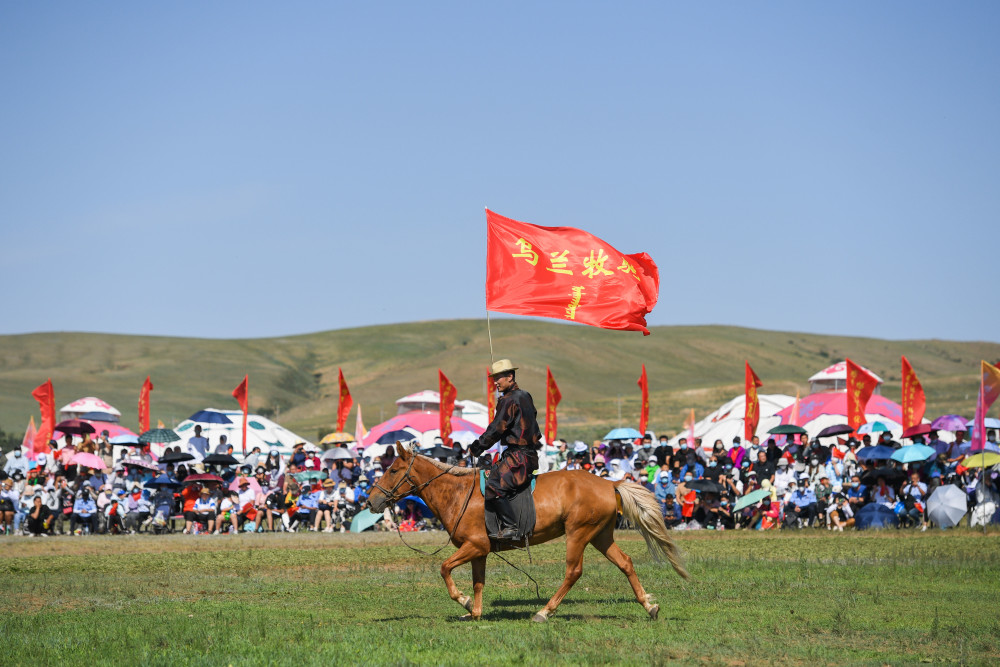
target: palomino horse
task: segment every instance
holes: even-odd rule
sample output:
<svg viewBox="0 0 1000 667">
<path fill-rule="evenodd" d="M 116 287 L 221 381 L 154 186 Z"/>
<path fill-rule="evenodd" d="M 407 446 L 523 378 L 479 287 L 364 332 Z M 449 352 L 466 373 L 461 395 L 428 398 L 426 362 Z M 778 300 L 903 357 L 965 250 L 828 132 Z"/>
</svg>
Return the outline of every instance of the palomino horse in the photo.
<svg viewBox="0 0 1000 667">
<path fill-rule="evenodd" d="M 639 529 L 653 558 L 658 561 L 668 560 L 680 577 L 688 578 L 677 549 L 666 530 L 658 501 L 650 491 L 635 483 L 609 481 L 580 470 L 551 472 L 538 476 L 535 492 L 536 522 L 529 544 L 540 544 L 566 534 L 566 573 L 562 585 L 546 605 L 532 617 L 535 622 L 544 622 L 552 615 L 582 573 L 583 552 L 590 543 L 626 575 L 637 599 L 653 620 L 660 610 L 640 584 L 630 557 L 616 545 L 613 534 L 617 509 Z M 408 495 L 420 496 L 440 520 L 458 550 L 441 565 L 441 573 L 450 597 L 471 612 L 462 618 L 477 620 L 482 616 L 482 593 L 485 580 L 486 561 L 492 545 L 484 521 L 484 499 L 478 489 L 479 481 L 478 469 L 451 466 L 412 452 L 397 442 L 398 457 L 374 487 L 367 504 L 372 511 L 381 512 L 389 505 Z M 470 599 L 457 588 L 452 576 L 454 568 L 471 561 L 474 597 Z"/>
</svg>

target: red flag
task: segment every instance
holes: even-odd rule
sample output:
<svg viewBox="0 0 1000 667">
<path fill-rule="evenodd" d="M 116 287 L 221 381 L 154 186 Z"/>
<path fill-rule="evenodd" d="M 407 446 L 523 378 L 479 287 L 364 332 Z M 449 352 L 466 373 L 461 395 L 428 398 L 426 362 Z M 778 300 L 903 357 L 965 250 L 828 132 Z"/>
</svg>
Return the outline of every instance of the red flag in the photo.
<svg viewBox="0 0 1000 667">
<path fill-rule="evenodd" d="M 488 310 L 569 320 L 609 329 L 641 331 L 648 336 L 645 317 L 654 307 L 658 298 L 659 276 L 657 266 L 646 253 L 625 255 L 604 241 L 584 231 L 569 227 L 544 227 L 516 221 L 487 210 L 487 259 L 486 304 Z"/>
<path fill-rule="evenodd" d="M 149 394 L 154 388 L 148 375 L 142 386 L 138 404 L 138 415 L 139 433 L 141 434 L 149 430 L 150 416 L 150 399 Z"/>
<path fill-rule="evenodd" d="M 856 431 L 860 426 L 866 423 L 865 410 L 868 402 L 879 382 L 864 369 L 847 358 L 846 362 L 847 372 L 847 411 L 848 425 Z"/>
<path fill-rule="evenodd" d="M 368 432 L 363 423 L 362 416 L 362 408 L 359 403 L 356 413 L 355 442 L 360 446 L 363 439 L 367 436 Z"/>
<path fill-rule="evenodd" d="M 689 436 L 690 440 L 689 445 L 692 449 L 696 447 L 696 441 L 694 429 L 696 421 L 694 408 L 691 408 L 689 416 L 685 420 L 683 426 L 685 429 L 689 429 Z"/>
<path fill-rule="evenodd" d="M 496 404 L 496 385 L 491 373 L 491 368 L 487 366 L 487 397 L 488 419 L 491 424 L 495 416 Z"/>
<path fill-rule="evenodd" d="M 54 391 L 50 378 L 47 381 L 33 390 L 32 395 L 39 404 L 41 415 L 40 425 L 34 439 L 32 449 L 33 453 L 46 453 L 52 450 L 49 445 L 56 422 L 55 417 L 55 408 Z"/>
<path fill-rule="evenodd" d="M 36 454 L 42 452 L 34 452 L 34 440 L 37 430 L 33 415 L 31 415 L 29 423 L 22 441 L 21 447 L 23 452 Z M 48 453 L 49 449 L 47 449 L 45 453 Z"/>
<path fill-rule="evenodd" d="M 1000 397 L 1000 369 L 982 360 L 981 365 L 981 382 L 970 443 L 970 452 L 984 451 L 986 440 L 985 417 L 993 403 Z"/>
<path fill-rule="evenodd" d="M 904 430 L 921 423 L 925 412 L 926 404 L 925 393 L 912 367 L 905 356 L 901 356 L 902 371 L 901 378 L 901 389 L 902 395 L 901 400 L 903 425 Z"/>
<path fill-rule="evenodd" d="M 350 411 L 353 404 L 353 400 L 343 375 L 342 370 L 338 368 L 339 397 L 338 401 L 337 422 L 337 432 L 343 432 Z"/>
<path fill-rule="evenodd" d="M 248 375 L 245 375 L 244 380 L 233 390 L 232 395 L 238 402 L 243 412 L 242 433 L 242 447 L 243 455 L 246 455 L 247 416 L 248 414 Z"/>
<path fill-rule="evenodd" d="M 760 419 L 759 404 L 757 389 L 762 386 L 762 382 L 752 369 L 747 361 L 745 364 L 745 390 L 744 441 L 751 442 L 755 434 Z"/>
<path fill-rule="evenodd" d="M 550 445 L 557 437 L 558 426 L 557 417 L 557 407 L 562 398 L 561 393 L 547 365 L 546 417 L 545 415 L 545 435 L 546 443 Z"/>
<path fill-rule="evenodd" d="M 645 436 L 648 427 L 649 413 L 648 381 L 645 366 L 643 363 L 641 375 L 637 383 L 641 390 L 641 406 L 639 426 L 640 433 Z"/>
<path fill-rule="evenodd" d="M 439 408 L 440 422 L 439 422 L 441 437 L 445 447 L 452 447 L 451 432 L 452 432 L 451 423 L 452 414 L 457 396 L 457 390 L 439 368 L 439 384 L 440 404 Z"/>
</svg>

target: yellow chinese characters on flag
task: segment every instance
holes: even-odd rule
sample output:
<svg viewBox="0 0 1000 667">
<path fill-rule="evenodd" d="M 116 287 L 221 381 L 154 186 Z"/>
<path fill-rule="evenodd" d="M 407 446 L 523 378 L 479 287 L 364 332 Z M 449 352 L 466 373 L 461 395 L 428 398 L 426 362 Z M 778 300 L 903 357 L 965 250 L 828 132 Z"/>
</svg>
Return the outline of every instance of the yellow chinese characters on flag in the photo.
<svg viewBox="0 0 1000 667">
<path fill-rule="evenodd" d="M 572 227 L 543 227 L 510 219 L 487 210 L 487 259 L 486 304 L 487 310 L 569 320 L 609 329 L 641 331 L 647 335 L 646 318 L 658 300 L 659 276 L 657 266 L 647 253 L 624 254 L 596 236 Z"/>
<path fill-rule="evenodd" d="M 878 383 L 876 379 L 860 366 L 848 359 L 846 360 L 847 376 L 846 384 L 847 388 L 847 411 L 848 425 L 856 431 L 862 425 L 866 423 L 865 410 L 870 399 Z"/>
</svg>

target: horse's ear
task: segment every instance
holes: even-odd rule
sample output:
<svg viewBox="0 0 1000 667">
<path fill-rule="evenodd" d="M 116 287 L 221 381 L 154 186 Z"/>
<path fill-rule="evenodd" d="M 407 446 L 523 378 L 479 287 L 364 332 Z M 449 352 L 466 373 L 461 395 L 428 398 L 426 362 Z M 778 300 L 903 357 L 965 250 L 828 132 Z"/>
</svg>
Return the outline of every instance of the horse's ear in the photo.
<svg viewBox="0 0 1000 667">
<path fill-rule="evenodd" d="M 410 454 L 409 450 L 399 441 L 396 442 L 397 455 L 405 460 Z"/>
</svg>

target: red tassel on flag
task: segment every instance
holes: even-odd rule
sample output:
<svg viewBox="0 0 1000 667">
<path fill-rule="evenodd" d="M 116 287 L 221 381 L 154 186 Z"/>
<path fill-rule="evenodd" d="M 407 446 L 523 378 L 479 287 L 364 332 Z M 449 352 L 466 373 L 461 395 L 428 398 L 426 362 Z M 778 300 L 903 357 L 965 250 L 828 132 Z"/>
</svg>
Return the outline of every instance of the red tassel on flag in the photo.
<svg viewBox="0 0 1000 667">
<path fill-rule="evenodd" d="M 353 404 L 353 400 L 343 375 L 342 370 L 338 367 L 338 377 L 339 393 L 337 417 L 337 432 L 343 432 L 350 411 Z"/>
<path fill-rule="evenodd" d="M 545 437 L 546 443 L 550 446 L 557 437 L 558 426 L 557 415 L 557 407 L 562 398 L 561 393 L 548 366 L 547 367 L 546 404 L 545 427 Z"/>
<path fill-rule="evenodd" d="M 150 418 L 150 393 L 154 388 L 148 375 L 141 388 L 138 406 L 138 425 L 140 434 L 144 433 L 149 430 Z"/>
<path fill-rule="evenodd" d="M 32 395 L 39 404 L 41 415 L 41 421 L 33 443 L 33 452 L 38 453 L 51 451 L 49 444 L 56 424 L 54 392 L 51 379 L 47 379 L 47 381 L 33 390 Z"/>
<path fill-rule="evenodd" d="M 760 417 L 759 404 L 757 389 L 762 386 L 762 382 L 746 360 L 745 365 L 745 392 L 744 439 L 747 443 L 751 442 L 756 432 Z"/>
<path fill-rule="evenodd" d="M 648 380 L 645 366 L 643 363 L 641 375 L 638 381 L 638 385 L 641 390 L 641 404 L 639 428 L 640 434 L 644 437 L 647 431 L 649 416 Z"/>
</svg>

